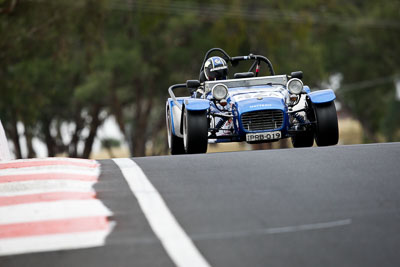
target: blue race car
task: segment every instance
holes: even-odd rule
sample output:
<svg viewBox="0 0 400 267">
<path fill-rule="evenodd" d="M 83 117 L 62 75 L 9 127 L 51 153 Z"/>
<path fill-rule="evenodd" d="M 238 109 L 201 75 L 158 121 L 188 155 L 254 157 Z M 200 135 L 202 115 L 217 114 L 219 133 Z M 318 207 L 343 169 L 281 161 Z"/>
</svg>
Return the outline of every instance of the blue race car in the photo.
<svg viewBox="0 0 400 267">
<path fill-rule="evenodd" d="M 311 92 L 309 87 L 304 85 L 302 81 L 303 75 L 301 71 L 293 72 L 289 75 L 275 75 L 271 62 L 265 57 L 261 55 L 254 55 L 230 57 L 225 51 L 219 48 L 213 48 L 207 52 L 201 66 L 199 80 L 189 80 L 184 84 L 173 85 L 168 89 L 170 96 L 166 103 L 166 119 L 168 135 L 168 142 L 171 154 L 200 153 L 205 153 L 209 143 L 232 142 L 241 142 L 256 143 L 271 142 L 290 137 L 294 147 L 311 147 L 315 141 L 318 146 L 324 146 L 337 145 L 339 137 L 337 115 L 334 101 L 336 97 L 333 91 L 329 89 Z M 248 72 L 235 73 L 232 78 L 228 78 L 228 64 L 235 68 L 242 61 L 248 61 L 252 64 Z M 174 90 L 178 88 L 187 88 L 191 96 L 183 97 L 175 97 Z M 266 63 L 270 76 L 259 76 L 261 63 Z M 222 57 L 216 56 L 210 57 L 211 53 L 219 53 Z"/>
</svg>

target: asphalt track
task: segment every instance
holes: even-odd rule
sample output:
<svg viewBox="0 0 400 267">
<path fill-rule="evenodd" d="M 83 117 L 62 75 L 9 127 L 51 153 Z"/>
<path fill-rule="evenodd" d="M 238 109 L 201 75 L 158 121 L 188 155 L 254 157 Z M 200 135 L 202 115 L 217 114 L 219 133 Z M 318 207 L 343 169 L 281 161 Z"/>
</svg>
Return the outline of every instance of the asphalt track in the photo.
<svg viewBox="0 0 400 267">
<path fill-rule="evenodd" d="M 275 150 L 138 158 L 134 159 L 160 194 L 174 216 L 206 260 L 213 266 L 400 266 L 400 143 Z M 110 219 L 116 221 L 116 226 L 107 239 L 105 247 L 27 254 L 0 257 L 0 266 L 174 266 L 173 262 L 154 233 L 120 170 L 112 160 L 100 161 L 102 170 L 99 182 L 95 186 L 99 198 L 115 214 Z"/>
</svg>

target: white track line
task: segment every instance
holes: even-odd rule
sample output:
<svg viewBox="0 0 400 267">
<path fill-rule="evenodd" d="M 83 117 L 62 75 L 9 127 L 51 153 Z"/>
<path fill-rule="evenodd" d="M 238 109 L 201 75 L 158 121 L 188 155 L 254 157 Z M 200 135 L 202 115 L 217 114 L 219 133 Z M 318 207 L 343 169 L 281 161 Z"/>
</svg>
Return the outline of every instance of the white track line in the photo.
<svg viewBox="0 0 400 267">
<path fill-rule="evenodd" d="M 58 234 L 38 236 L 15 238 L 0 239 L 0 256 L 26 253 L 50 251 L 73 249 L 78 249 L 102 246 L 105 244 L 105 239 L 112 229 L 113 225 L 111 223 L 109 229 L 105 231 L 82 232 L 76 233 Z"/>
<path fill-rule="evenodd" d="M 62 219 L 95 216 L 110 216 L 111 212 L 103 205 L 101 201 L 97 199 L 91 200 L 69 200 L 65 201 L 43 202 L 0 207 L 0 224 L 8 224 L 28 222 L 43 221 Z"/>
<path fill-rule="evenodd" d="M 179 224 L 156 189 L 151 183 L 137 164 L 133 160 L 127 159 L 113 159 L 114 161 L 120 168 L 131 189 L 156 236 L 158 237 L 167 253 L 171 258 L 174 263 L 178 266 L 211 266 L 201 254 Z"/>
</svg>

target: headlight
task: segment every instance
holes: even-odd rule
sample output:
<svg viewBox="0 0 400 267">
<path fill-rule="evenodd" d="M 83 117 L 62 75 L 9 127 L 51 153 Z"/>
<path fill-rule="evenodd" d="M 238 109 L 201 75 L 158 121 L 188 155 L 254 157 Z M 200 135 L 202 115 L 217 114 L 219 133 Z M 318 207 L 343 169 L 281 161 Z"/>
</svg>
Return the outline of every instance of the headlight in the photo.
<svg viewBox="0 0 400 267">
<path fill-rule="evenodd" d="M 215 99 L 220 100 L 221 100 L 227 97 L 228 91 L 228 89 L 226 85 L 222 84 L 216 84 L 212 89 L 212 94 Z"/>
<path fill-rule="evenodd" d="M 291 94 L 300 94 L 302 92 L 303 88 L 303 84 L 301 80 L 296 78 L 292 78 L 294 79 L 290 79 L 287 84 L 287 88 Z"/>
</svg>

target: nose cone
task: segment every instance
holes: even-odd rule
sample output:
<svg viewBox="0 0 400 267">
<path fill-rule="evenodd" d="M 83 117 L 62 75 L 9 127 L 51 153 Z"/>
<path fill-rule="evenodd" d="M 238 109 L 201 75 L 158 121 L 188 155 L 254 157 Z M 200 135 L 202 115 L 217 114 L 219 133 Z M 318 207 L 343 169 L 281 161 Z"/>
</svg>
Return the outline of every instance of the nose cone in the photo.
<svg viewBox="0 0 400 267">
<path fill-rule="evenodd" d="M 244 99 L 240 101 L 236 102 L 236 106 L 239 114 L 240 114 L 253 111 L 264 110 L 268 109 L 271 110 L 276 110 L 276 109 L 284 111 L 285 109 L 285 103 L 283 98 L 269 97 L 258 97 L 256 98 Z"/>
</svg>

